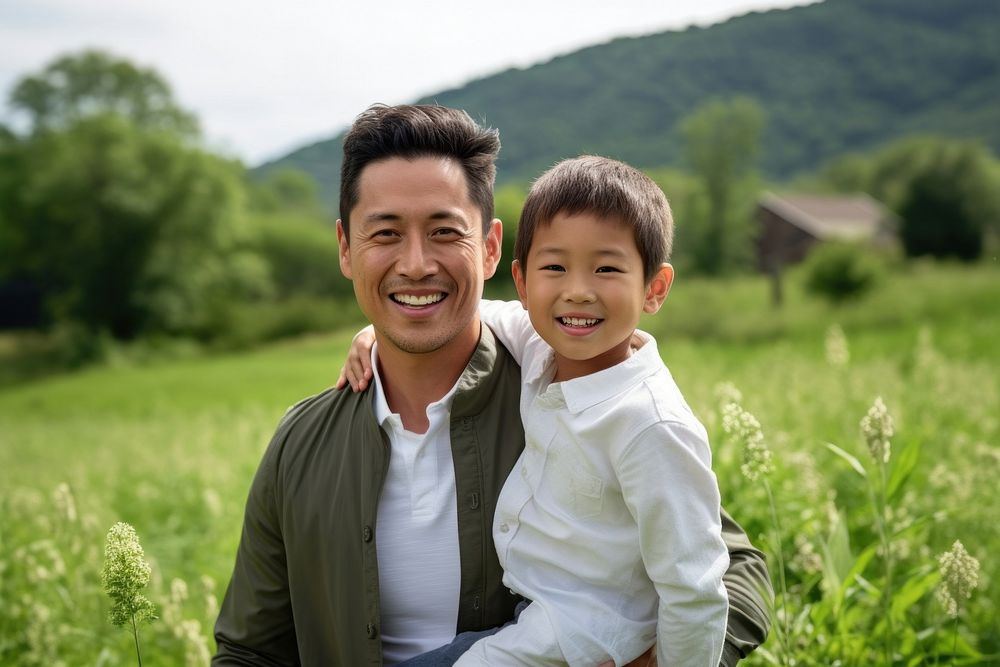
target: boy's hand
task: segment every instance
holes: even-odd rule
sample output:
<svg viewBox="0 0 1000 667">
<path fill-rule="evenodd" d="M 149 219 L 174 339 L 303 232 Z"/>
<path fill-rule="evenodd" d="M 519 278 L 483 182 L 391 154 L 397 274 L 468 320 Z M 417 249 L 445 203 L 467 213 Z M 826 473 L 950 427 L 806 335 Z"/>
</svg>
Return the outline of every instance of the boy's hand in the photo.
<svg viewBox="0 0 1000 667">
<path fill-rule="evenodd" d="M 344 366 L 341 370 L 335 385 L 336 389 L 341 389 L 350 384 L 352 391 L 357 392 L 364 390 L 368 385 L 373 375 L 371 365 L 371 352 L 375 339 L 373 326 L 369 325 L 355 335 L 350 346 Z"/>
</svg>

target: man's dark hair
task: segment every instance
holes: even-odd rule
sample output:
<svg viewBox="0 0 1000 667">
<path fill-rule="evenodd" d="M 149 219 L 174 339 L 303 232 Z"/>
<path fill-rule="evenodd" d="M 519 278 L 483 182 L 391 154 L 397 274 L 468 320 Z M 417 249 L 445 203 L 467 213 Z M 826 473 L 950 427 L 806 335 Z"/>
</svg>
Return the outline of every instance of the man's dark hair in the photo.
<svg viewBox="0 0 1000 667">
<path fill-rule="evenodd" d="M 437 105 L 408 105 L 388 106 L 375 103 L 358 116 L 343 142 L 343 160 L 341 172 L 340 216 L 345 232 L 349 237 L 349 216 L 357 201 L 360 176 L 365 166 L 373 162 L 393 158 L 415 159 L 420 157 L 437 156 L 452 158 L 460 163 L 465 174 L 470 199 L 481 209 L 484 235 L 488 232 L 494 209 L 493 189 L 496 170 L 495 163 L 500 147 L 499 135 L 496 129 L 480 127 L 465 111 Z"/>
<path fill-rule="evenodd" d="M 670 255 L 673 232 L 672 214 L 665 195 L 656 183 L 640 171 L 622 162 L 602 157 L 585 155 L 558 163 L 534 182 L 523 206 L 514 247 L 514 257 L 524 268 L 536 228 L 549 223 L 560 213 L 571 215 L 589 213 L 612 222 L 623 223 L 632 228 L 637 247 L 643 262 L 644 279 L 648 282 Z"/>
</svg>

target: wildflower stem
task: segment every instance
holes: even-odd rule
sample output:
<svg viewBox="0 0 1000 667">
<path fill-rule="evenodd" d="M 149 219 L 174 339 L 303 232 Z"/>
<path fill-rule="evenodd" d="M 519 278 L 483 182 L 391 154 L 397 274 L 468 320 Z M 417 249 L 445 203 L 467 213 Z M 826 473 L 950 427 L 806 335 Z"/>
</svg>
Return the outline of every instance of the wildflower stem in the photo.
<svg viewBox="0 0 1000 667">
<path fill-rule="evenodd" d="M 956 614 L 953 625 L 953 642 L 951 654 L 954 661 L 954 657 L 957 653 L 958 624 L 959 616 Z"/>
<path fill-rule="evenodd" d="M 782 551 L 781 528 L 771 488 L 766 478 L 762 480 L 768 499 L 772 522 L 772 540 L 777 565 L 782 607 L 787 611 L 787 591 L 785 577 L 785 570 Z M 779 641 L 782 649 L 781 664 L 788 664 L 789 647 L 787 645 L 787 640 L 791 633 L 787 625 L 787 613 L 777 614 Z"/>
<path fill-rule="evenodd" d="M 141 657 L 139 644 L 137 622 L 133 613 L 131 617 L 131 622 L 136 650 L 137 655 L 137 659 L 139 667 L 142 667 Z"/>
<path fill-rule="evenodd" d="M 873 488 L 874 484 L 868 484 L 875 515 L 876 528 L 878 532 L 885 564 L 885 581 L 882 591 L 882 603 L 886 626 L 885 637 L 883 647 L 885 655 L 886 664 L 892 665 L 894 630 L 894 625 L 891 610 L 891 605 L 893 590 L 893 561 L 887 523 L 887 488 L 886 467 L 884 462 L 876 459 L 876 464 L 879 470 L 877 489 Z"/>
</svg>

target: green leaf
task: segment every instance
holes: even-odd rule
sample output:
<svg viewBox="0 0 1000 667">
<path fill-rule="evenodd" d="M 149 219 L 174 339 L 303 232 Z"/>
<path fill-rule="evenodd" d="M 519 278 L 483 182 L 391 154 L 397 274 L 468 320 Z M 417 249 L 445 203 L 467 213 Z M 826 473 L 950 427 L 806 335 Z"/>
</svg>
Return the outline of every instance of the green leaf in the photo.
<svg viewBox="0 0 1000 667">
<path fill-rule="evenodd" d="M 889 499 L 896 497 L 913 471 L 919 459 L 920 449 L 920 441 L 912 438 L 901 447 L 898 455 L 894 459 L 888 483 L 887 494 Z"/>
<path fill-rule="evenodd" d="M 910 574 L 905 580 L 902 586 L 896 587 L 892 594 L 891 611 L 893 617 L 902 619 L 910 608 L 926 595 L 933 587 L 941 576 L 933 566 L 927 565 L 919 570 Z"/>
<path fill-rule="evenodd" d="M 826 447 L 835 454 L 844 460 L 860 475 L 864 478 L 867 478 L 867 473 L 858 459 L 846 451 L 831 443 L 825 443 Z"/>
</svg>

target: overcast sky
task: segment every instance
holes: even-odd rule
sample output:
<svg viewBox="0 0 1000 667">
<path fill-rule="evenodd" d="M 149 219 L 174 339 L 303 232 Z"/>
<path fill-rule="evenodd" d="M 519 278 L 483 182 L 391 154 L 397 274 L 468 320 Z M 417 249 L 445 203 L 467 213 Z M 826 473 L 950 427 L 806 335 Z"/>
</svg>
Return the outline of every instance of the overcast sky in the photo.
<svg viewBox="0 0 1000 667">
<path fill-rule="evenodd" d="M 0 0 L 0 93 L 4 110 L 12 85 L 25 74 L 36 72 L 62 53 L 97 47 L 155 69 L 169 81 L 181 105 L 197 113 L 210 146 L 254 165 L 340 131 L 371 102 L 402 103 L 514 66 L 526 66 L 619 36 L 647 34 L 694 24 L 706 25 L 752 10 L 806 4 L 808 0 L 595 0 L 504 0 L 487 4 L 470 0 L 377 0 L 369 2 L 321 0 Z"/>
</svg>

